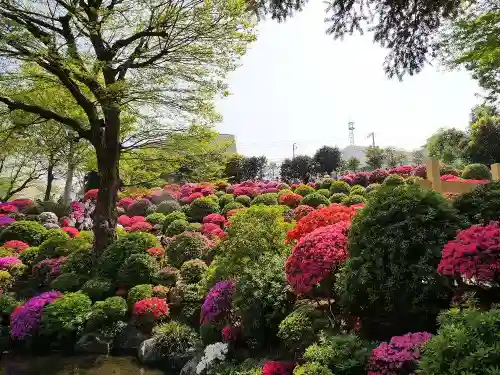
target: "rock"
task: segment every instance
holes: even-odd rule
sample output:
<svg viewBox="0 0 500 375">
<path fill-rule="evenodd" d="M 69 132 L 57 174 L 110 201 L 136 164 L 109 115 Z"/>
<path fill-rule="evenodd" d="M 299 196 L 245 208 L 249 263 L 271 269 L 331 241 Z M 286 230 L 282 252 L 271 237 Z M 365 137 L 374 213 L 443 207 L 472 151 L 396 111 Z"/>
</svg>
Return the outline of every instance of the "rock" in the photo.
<svg viewBox="0 0 500 375">
<path fill-rule="evenodd" d="M 50 223 L 44 223 L 43 226 L 47 229 L 60 229 L 60 226 L 58 224 L 52 223 L 48 222 Z"/>
<path fill-rule="evenodd" d="M 114 350 L 119 354 L 135 354 L 143 341 L 150 339 L 150 335 L 146 334 L 138 329 L 138 328 L 131 324 L 126 324 L 117 335 L 115 339 L 114 346 Z"/>
<path fill-rule="evenodd" d="M 147 365 L 153 365 L 161 360 L 161 356 L 155 348 L 155 340 L 153 337 L 142 342 L 139 347 L 137 352 L 137 356 L 140 363 Z"/>
<path fill-rule="evenodd" d="M 203 353 L 202 352 L 198 352 L 183 366 L 181 370 L 180 375 L 197 375 L 196 368 L 203 355 Z"/>
<path fill-rule="evenodd" d="M 54 224 L 58 224 L 58 218 L 56 214 L 52 212 L 42 212 L 39 216 L 39 220 L 44 224 L 50 224 L 48 223 Z"/>
<path fill-rule="evenodd" d="M 89 333 L 84 335 L 79 339 L 75 345 L 75 350 L 77 353 L 88 354 L 103 354 L 108 355 L 110 350 L 111 342 L 103 337 L 97 333 Z"/>
</svg>

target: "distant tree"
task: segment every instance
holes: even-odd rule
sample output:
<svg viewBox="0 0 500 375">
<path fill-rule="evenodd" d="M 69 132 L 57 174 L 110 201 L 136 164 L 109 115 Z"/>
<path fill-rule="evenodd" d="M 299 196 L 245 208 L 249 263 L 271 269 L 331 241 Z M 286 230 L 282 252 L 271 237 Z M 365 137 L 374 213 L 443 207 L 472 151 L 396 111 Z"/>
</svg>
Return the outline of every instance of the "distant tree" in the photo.
<svg viewBox="0 0 500 375">
<path fill-rule="evenodd" d="M 281 180 L 291 182 L 294 178 L 294 174 L 292 166 L 292 160 L 288 158 L 287 158 L 285 159 L 284 159 L 280 166 L 280 176 Z"/>
<path fill-rule="evenodd" d="M 268 163 L 266 156 L 259 156 L 261 157 L 257 157 L 257 175 L 261 180 L 265 178 L 264 177 Z"/>
<path fill-rule="evenodd" d="M 317 150 L 313 158 L 317 166 L 317 171 L 320 173 L 324 173 L 331 174 L 333 170 L 337 170 L 340 166 L 342 161 L 341 152 L 337 147 L 323 146 Z"/>
<path fill-rule="evenodd" d="M 361 163 L 360 160 L 355 157 L 351 157 L 346 161 L 345 166 L 346 169 L 352 171 L 357 171 Z"/>
<path fill-rule="evenodd" d="M 467 135 L 463 131 L 453 128 L 447 129 L 441 128 L 428 139 L 427 143 L 427 147 L 429 154 L 429 156 L 437 158 L 445 164 L 451 164 L 462 158 L 462 146 L 467 139 Z"/>
<path fill-rule="evenodd" d="M 268 163 L 267 167 L 269 174 L 269 176 L 273 179 L 275 179 L 278 171 L 278 166 L 276 162 L 272 162 Z"/>
<path fill-rule="evenodd" d="M 315 164 L 313 160 L 310 156 L 304 155 L 299 155 L 292 159 L 292 168 L 294 175 L 294 177 L 303 182 L 308 183 L 312 175 L 315 170 Z"/>
<path fill-rule="evenodd" d="M 384 153 L 385 161 L 388 167 L 390 168 L 394 168 L 401 165 L 404 161 L 406 157 L 407 156 L 403 153 L 391 147 L 388 147 L 384 149 Z"/>
<path fill-rule="evenodd" d="M 464 153 L 465 159 L 472 163 L 479 163 L 489 165 L 500 162 L 500 117 L 496 116 L 484 116 L 480 118 L 471 126 L 469 139 L 464 149 Z"/>
<path fill-rule="evenodd" d="M 385 158 L 384 150 L 377 146 L 371 146 L 365 151 L 366 163 L 372 170 L 380 168 L 383 166 Z"/>
<path fill-rule="evenodd" d="M 225 165 L 224 175 L 230 182 L 235 183 L 243 181 L 243 168 L 244 156 L 237 154 L 233 154 L 235 155 L 230 156 Z"/>
<path fill-rule="evenodd" d="M 424 154 L 423 150 L 419 149 L 420 150 L 414 150 L 412 153 L 412 163 L 415 165 L 419 165 L 424 163 Z"/>
</svg>

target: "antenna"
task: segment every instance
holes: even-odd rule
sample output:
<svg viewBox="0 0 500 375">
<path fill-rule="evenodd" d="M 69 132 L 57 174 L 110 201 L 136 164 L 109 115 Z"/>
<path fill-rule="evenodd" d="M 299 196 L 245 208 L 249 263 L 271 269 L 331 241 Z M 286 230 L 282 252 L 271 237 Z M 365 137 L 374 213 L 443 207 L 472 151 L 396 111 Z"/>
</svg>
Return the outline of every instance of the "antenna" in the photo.
<svg viewBox="0 0 500 375">
<path fill-rule="evenodd" d="M 294 160 L 295 156 L 295 152 L 297 147 L 296 143 L 293 143 L 292 148 L 293 157 L 292 157 Z"/>
<path fill-rule="evenodd" d="M 354 146 L 354 132 L 355 126 L 354 128 L 354 123 L 353 121 L 349 121 L 348 123 L 349 137 L 349 141 L 350 145 Z"/>
<path fill-rule="evenodd" d="M 372 132 L 368 134 L 367 138 L 370 138 L 371 136 L 372 140 L 372 146 L 375 147 L 375 141 L 374 132 Z"/>
</svg>

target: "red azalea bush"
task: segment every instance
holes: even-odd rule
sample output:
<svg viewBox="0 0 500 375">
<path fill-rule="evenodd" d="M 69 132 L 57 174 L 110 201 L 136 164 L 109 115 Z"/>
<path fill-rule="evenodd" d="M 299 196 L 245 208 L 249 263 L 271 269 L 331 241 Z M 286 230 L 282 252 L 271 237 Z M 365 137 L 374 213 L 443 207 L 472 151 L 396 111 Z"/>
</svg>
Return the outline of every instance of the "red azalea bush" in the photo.
<svg viewBox="0 0 500 375">
<path fill-rule="evenodd" d="M 159 321 L 167 317 L 169 313 L 169 308 L 167 303 L 165 299 L 154 297 L 143 299 L 135 303 L 133 309 L 133 315 L 136 317 L 152 317 L 155 321 Z"/>
<path fill-rule="evenodd" d="M 260 190 L 255 186 L 250 186 L 241 184 L 234 187 L 232 194 L 235 196 L 246 195 L 251 197 L 252 198 L 256 196 L 260 193 Z"/>
<path fill-rule="evenodd" d="M 129 216 L 125 215 L 120 215 L 118 218 L 118 224 L 119 224 L 124 227 L 129 227 L 131 225 L 131 221 Z"/>
<path fill-rule="evenodd" d="M 364 187 L 368 186 L 370 183 L 370 181 L 371 173 L 367 171 L 363 171 L 359 172 L 354 175 L 353 182 L 354 185 L 360 185 Z"/>
<path fill-rule="evenodd" d="M 11 204 L 0 204 L 0 213 L 8 214 L 10 213 L 14 213 L 18 211 L 18 208 L 15 206 Z"/>
<path fill-rule="evenodd" d="M 297 221 L 306 216 L 315 210 L 313 207 L 306 205 L 298 205 L 293 211 L 293 219 Z"/>
<path fill-rule="evenodd" d="M 9 202 L 9 203 L 14 206 L 21 210 L 22 209 L 29 206 L 33 205 L 33 201 L 30 199 L 16 199 Z"/>
<path fill-rule="evenodd" d="M 240 208 L 236 209 L 233 209 L 227 212 L 226 216 L 228 219 L 232 216 L 236 214 L 240 213 L 246 210 L 246 208 Z M 229 223 L 225 224 L 228 225 L 229 225 Z"/>
<path fill-rule="evenodd" d="M 165 250 L 162 248 L 158 247 L 154 247 L 146 250 L 147 254 L 154 257 L 159 258 L 163 257 L 165 254 Z"/>
<path fill-rule="evenodd" d="M 420 347 L 433 336 L 426 332 L 418 332 L 416 333 L 409 333 L 405 335 L 392 337 L 389 343 L 382 343 L 372 351 L 368 366 L 368 375 L 412 375 L 416 374 L 417 365 L 420 358 Z"/>
<path fill-rule="evenodd" d="M 301 195 L 294 193 L 291 193 L 287 194 L 283 194 L 279 196 L 279 203 L 283 205 L 285 205 L 291 208 L 296 208 L 300 203 L 303 197 Z"/>
<path fill-rule="evenodd" d="M 268 361 L 264 363 L 262 375 L 292 375 L 295 364 L 291 362 L 272 361 Z"/>
<path fill-rule="evenodd" d="M 182 197 L 181 196 L 180 201 L 185 204 L 189 204 L 195 200 L 199 198 L 205 197 L 204 196 L 201 192 L 196 192 L 191 194 L 186 197 Z"/>
<path fill-rule="evenodd" d="M 9 249 L 16 253 L 20 253 L 30 246 L 26 243 L 22 241 L 16 240 L 12 240 L 5 242 L 2 246 L 5 248 Z"/>
<path fill-rule="evenodd" d="M 218 225 L 220 228 L 224 228 L 224 227 L 227 223 L 227 222 L 224 216 L 220 214 L 216 213 L 213 213 L 208 215 L 203 218 L 202 223 L 205 224 L 209 223 Z"/>
<path fill-rule="evenodd" d="M 403 177 L 407 177 L 411 175 L 414 169 L 414 167 L 410 165 L 403 165 L 389 170 L 389 174 L 397 174 Z"/>
<path fill-rule="evenodd" d="M 145 222 L 138 222 L 134 223 L 130 226 L 125 228 L 126 231 L 129 232 L 148 232 L 152 230 L 154 228 L 153 227 L 150 223 L 143 221 Z"/>
<path fill-rule="evenodd" d="M 222 230 L 217 224 L 209 223 L 205 223 L 203 224 L 202 224 L 200 229 L 202 234 L 203 234 L 212 239 L 217 238 L 223 239 L 227 237 L 227 233 Z"/>
<path fill-rule="evenodd" d="M 473 184 L 485 184 L 489 182 L 489 180 L 480 180 L 464 179 L 460 177 L 451 174 L 447 174 L 442 176 L 439 178 L 443 181 L 447 181 L 458 182 Z"/>
<path fill-rule="evenodd" d="M 130 224 L 132 225 L 137 223 L 146 222 L 146 218 L 143 216 L 134 216 L 130 217 Z"/>
<path fill-rule="evenodd" d="M 315 210 L 298 221 L 295 228 L 289 231 L 287 237 L 288 241 L 297 241 L 309 233 L 318 228 L 334 224 L 342 221 L 351 222 L 352 218 L 356 214 L 356 210 L 353 206 L 348 207 L 337 204 L 332 204 L 331 206 Z"/>
<path fill-rule="evenodd" d="M 88 190 L 84 195 L 83 201 L 93 200 L 97 200 L 98 195 L 99 191 L 99 189 L 90 189 L 92 190 Z"/>
<path fill-rule="evenodd" d="M 80 232 L 75 228 L 73 227 L 64 227 L 61 229 L 65 232 L 72 238 L 76 237 Z"/>
<path fill-rule="evenodd" d="M 455 239 L 448 242 L 443 249 L 440 262 L 438 266 L 438 273 L 442 275 L 453 277 L 457 280 L 464 280 L 479 282 L 500 282 L 500 222 L 492 222 L 486 226 L 474 225 L 467 229 L 460 231 Z"/>
<path fill-rule="evenodd" d="M 304 294 L 308 293 L 318 284 L 334 275 L 339 266 L 347 259 L 347 241 L 346 236 L 349 223 L 345 222 L 339 222 L 336 224 L 319 228 L 301 238 L 293 249 L 285 264 L 285 272 L 288 282 L 296 294 Z M 328 289 L 333 290 L 330 286 Z"/>
<path fill-rule="evenodd" d="M 135 200 L 129 197 L 125 197 L 125 198 L 120 199 L 118 203 L 117 204 L 118 207 L 121 207 L 125 209 L 126 210 L 131 205 L 135 202 Z"/>
<path fill-rule="evenodd" d="M 389 174 L 387 170 L 385 169 L 377 169 L 373 171 L 372 172 L 370 176 L 370 183 L 382 183 Z"/>
</svg>

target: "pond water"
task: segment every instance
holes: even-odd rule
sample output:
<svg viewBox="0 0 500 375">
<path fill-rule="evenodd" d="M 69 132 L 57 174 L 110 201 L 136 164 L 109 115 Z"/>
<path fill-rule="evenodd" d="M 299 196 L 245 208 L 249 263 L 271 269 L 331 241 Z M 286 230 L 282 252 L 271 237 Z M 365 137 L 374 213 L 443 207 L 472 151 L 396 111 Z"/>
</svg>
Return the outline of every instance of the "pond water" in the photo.
<svg viewBox="0 0 500 375">
<path fill-rule="evenodd" d="M 103 356 L 95 357 L 58 357 L 52 356 L 32 358 L 34 357 L 18 357 L 4 356 L 0 358 L 0 375 L 166 375 L 163 371 L 156 370 L 149 368 L 143 366 L 133 358 L 129 357 L 109 357 Z"/>
</svg>

